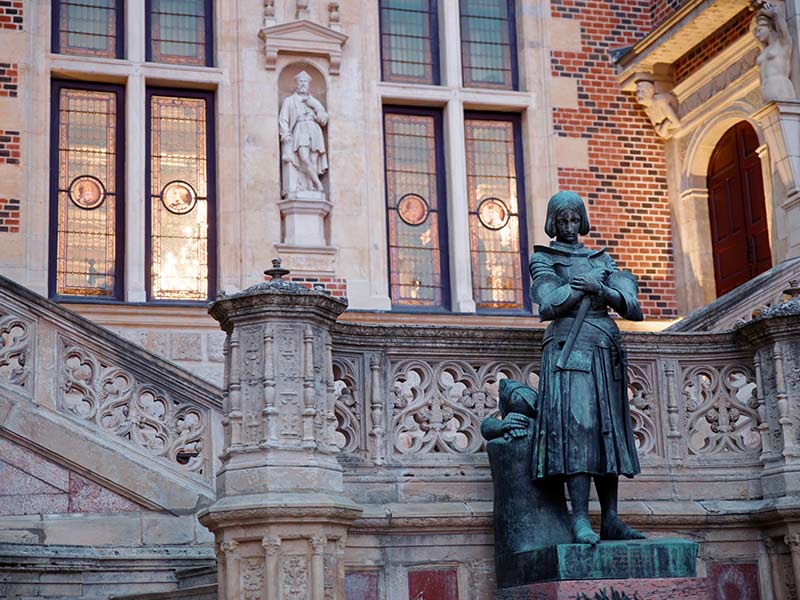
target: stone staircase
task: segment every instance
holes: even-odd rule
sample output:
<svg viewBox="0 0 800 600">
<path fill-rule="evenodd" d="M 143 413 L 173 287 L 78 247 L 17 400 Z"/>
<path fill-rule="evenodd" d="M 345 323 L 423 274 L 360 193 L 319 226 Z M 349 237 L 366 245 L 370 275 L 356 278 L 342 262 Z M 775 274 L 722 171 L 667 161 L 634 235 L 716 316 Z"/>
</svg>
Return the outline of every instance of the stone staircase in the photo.
<svg viewBox="0 0 800 600">
<path fill-rule="evenodd" d="M 164 592 L 139 594 L 119 595 L 111 595 L 108 600 L 166 600 L 179 599 L 202 600 L 217 600 L 217 567 L 199 567 L 176 571 L 177 583 L 176 589 Z"/>
<path fill-rule="evenodd" d="M 705 332 L 731 330 L 738 323 L 750 321 L 762 311 L 783 301 L 786 296 L 784 292 L 791 281 L 800 280 L 800 257 L 784 261 L 708 304 L 692 312 L 684 318 L 665 330 L 669 332 Z"/>
</svg>

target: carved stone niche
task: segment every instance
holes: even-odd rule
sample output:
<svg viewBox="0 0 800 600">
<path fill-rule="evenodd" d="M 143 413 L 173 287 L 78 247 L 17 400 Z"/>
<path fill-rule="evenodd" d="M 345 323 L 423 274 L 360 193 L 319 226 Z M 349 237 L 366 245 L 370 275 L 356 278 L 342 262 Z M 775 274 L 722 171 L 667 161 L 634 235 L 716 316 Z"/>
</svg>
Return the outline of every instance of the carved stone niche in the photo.
<svg viewBox="0 0 800 600">
<path fill-rule="evenodd" d="M 328 198 L 328 178 L 327 91 L 326 78 L 318 68 L 308 62 L 293 62 L 282 69 L 278 78 L 278 87 L 280 111 L 279 124 L 281 167 L 281 199 L 278 203 L 281 214 L 281 243 L 276 246 L 282 257 L 289 263 L 317 273 L 332 273 L 336 250 L 330 247 L 330 216 L 332 205 Z M 299 139 L 304 139 L 305 149 L 295 148 Z M 305 150 L 308 160 L 305 164 L 301 150 Z M 302 85 L 307 86 L 307 90 L 301 90 Z"/>
<path fill-rule="evenodd" d="M 265 41 L 266 70 L 273 70 L 277 68 L 278 55 L 282 53 L 303 56 L 322 56 L 328 60 L 330 75 L 339 75 L 342 56 L 342 48 L 349 37 L 340 31 L 313 22 L 306 19 L 301 19 L 292 22 L 266 27 L 260 30 L 259 37 Z M 333 23 L 338 27 L 339 19 L 337 10 Z"/>
</svg>

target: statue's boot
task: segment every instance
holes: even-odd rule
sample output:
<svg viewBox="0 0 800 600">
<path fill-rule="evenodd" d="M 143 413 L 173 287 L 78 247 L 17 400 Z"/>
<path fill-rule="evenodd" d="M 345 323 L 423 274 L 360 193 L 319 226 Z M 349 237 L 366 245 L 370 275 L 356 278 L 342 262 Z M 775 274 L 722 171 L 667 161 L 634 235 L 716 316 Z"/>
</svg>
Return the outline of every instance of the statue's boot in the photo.
<svg viewBox="0 0 800 600">
<path fill-rule="evenodd" d="M 618 516 L 618 477 L 614 476 L 594 477 L 596 487 L 601 507 L 601 539 L 606 540 L 623 540 L 644 539 L 646 536 L 637 530 L 626 525 Z"/>
<path fill-rule="evenodd" d="M 567 486 L 569 491 L 572 510 L 572 527 L 573 539 L 575 543 L 595 545 L 600 541 L 600 537 L 592 530 L 588 514 L 589 492 L 591 480 L 590 476 L 586 474 L 571 475 L 567 479 Z"/>
</svg>

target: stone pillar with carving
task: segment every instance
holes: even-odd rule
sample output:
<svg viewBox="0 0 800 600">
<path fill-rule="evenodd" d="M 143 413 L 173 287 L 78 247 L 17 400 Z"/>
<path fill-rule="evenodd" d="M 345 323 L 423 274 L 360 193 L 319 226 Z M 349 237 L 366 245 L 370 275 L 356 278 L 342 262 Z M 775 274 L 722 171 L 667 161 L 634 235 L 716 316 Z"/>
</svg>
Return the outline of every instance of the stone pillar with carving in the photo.
<svg viewBox="0 0 800 600">
<path fill-rule="evenodd" d="M 764 310 L 752 320 L 738 327 L 738 332 L 743 336 L 754 351 L 755 371 L 758 377 L 756 397 L 752 400 L 753 407 L 758 409 L 760 419 L 765 419 L 766 427 L 759 428 L 762 436 L 768 438 L 762 456 L 764 464 L 761 477 L 763 493 L 765 497 L 775 498 L 800 494 L 800 445 L 797 440 L 800 429 L 800 338 L 797 334 L 800 329 L 800 282 L 792 281 L 786 292 L 790 299 Z"/>
<path fill-rule="evenodd" d="M 214 533 L 220 554 L 219 600 L 343 599 L 343 551 L 348 527 L 362 510 L 343 494 L 342 470 L 336 459 L 335 433 L 336 421 L 330 418 L 333 382 L 330 329 L 347 304 L 321 291 L 307 289 L 283 279 L 288 272 L 273 260 L 274 268 L 266 272 L 272 279 L 235 294 L 219 296 L 208 310 L 227 334 L 224 397 L 224 447 L 217 482 L 217 501 L 199 514 L 200 521 Z"/>
</svg>

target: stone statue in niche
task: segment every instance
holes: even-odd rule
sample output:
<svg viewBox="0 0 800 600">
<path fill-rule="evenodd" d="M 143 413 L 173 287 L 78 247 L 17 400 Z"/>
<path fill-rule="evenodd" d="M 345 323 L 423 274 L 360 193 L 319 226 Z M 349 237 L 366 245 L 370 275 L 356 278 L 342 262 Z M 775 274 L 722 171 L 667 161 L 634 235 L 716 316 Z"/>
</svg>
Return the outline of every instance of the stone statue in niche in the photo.
<svg viewBox="0 0 800 600">
<path fill-rule="evenodd" d="M 295 91 L 284 100 L 281 106 L 279 117 L 279 132 L 281 144 L 281 158 L 283 165 L 283 180 L 284 195 L 294 192 L 305 191 L 323 192 L 324 188 L 320 178 L 327 171 L 328 165 L 323 129 L 328 123 L 328 114 L 322 104 L 309 91 L 311 77 L 306 71 L 302 71 L 294 77 L 296 84 Z"/>
<path fill-rule="evenodd" d="M 755 10 L 755 14 L 751 22 L 751 31 L 763 49 L 756 60 L 759 68 L 761 95 L 765 102 L 781 100 L 795 99 L 797 95 L 791 78 L 794 42 L 788 29 L 783 5 L 763 0 L 756 0 L 751 3 Z"/>
<path fill-rule="evenodd" d="M 595 545 L 602 540 L 634 540 L 645 536 L 622 522 L 617 513 L 618 477 L 634 477 L 640 470 L 627 395 L 627 367 L 619 330 L 607 312 L 610 307 L 624 318 L 637 321 L 643 318 L 637 299 L 637 282 L 630 272 L 619 270 L 604 249 L 590 251 L 578 239 L 589 232 L 589 221 L 583 200 L 573 192 L 559 192 L 548 203 L 545 232 L 556 239 L 548 246 L 536 246 L 530 265 L 533 301 L 539 305 L 541 319 L 551 322 L 545 332 L 538 394 L 516 382 L 501 385 L 501 420 L 485 421 L 481 428 L 485 438 L 493 440 L 503 436 L 507 445 L 526 446 L 525 468 L 527 483 L 506 478 L 507 490 L 495 488 L 496 495 L 515 495 L 519 487 L 537 506 L 525 509 L 540 514 L 536 527 L 548 529 L 548 544 L 563 542 L 565 512 L 562 488 L 566 482 L 573 508 L 568 527 L 573 543 Z M 594 480 L 601 506 L 600 536 L 591 527 L 588 512 L 590 484 Z M 493 478 L 509 468 L 490 445 Z M 514 401 L 513 392 L 521 397 Z"/>
<path fill-rule="evenodd" d="M 668 138 L 680 124 L 680 120 L 677 114 L 677 102 L 673 94 L 664 92 L 656 93 L 655 85 L 652 81 L 644 80 L 637 81 L 636 96 L 637 102 L 644 107 L 645 112 L 653 125 L 658 135 L 663 138 Z"/>
</svg>

